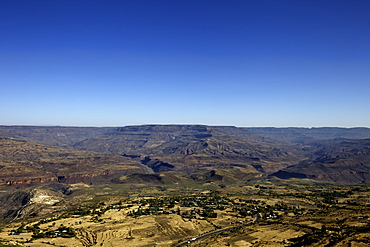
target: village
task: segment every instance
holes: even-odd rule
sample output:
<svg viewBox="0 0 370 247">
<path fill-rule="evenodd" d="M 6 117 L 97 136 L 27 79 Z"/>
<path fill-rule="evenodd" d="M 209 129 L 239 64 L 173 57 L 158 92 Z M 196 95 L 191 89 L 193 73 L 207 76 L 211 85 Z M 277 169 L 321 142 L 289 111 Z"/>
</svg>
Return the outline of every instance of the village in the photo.
<svg viewBox="0 0 370 247">
<path fill-rule="evenodd" d="M 248 241 L 257 246 L 257 241 L 262 241 L 277 246 L 288 246 L 288 244 L 324 241 L 340 241 L 345 237 L 351 237 L 355 231 L 361 234 L 367 232 L 369 228 L 367 218 L 362 214 L 367 211 L 366 204 L 370 191 L 366 186 L 308 187 L 257 185 L 238 193 L 232 193 L 233 187 L 228 190 L 215 189 L 173 190 L 169 187 L 165 194 L 162 187 L 155 192 L 148 188 L 139 193 L 133 193 L 127 196 L 113 195 L 107 194 L 79 204 L 72 205 L 69 209 L 26 221 L 14 222 L 0 231 L 0 243 L 16 243 L 20 246 L 111 246 L 119 246 L 123 243 L 129 246 L 152 246 L 160 240 L 162 246 L 185 246 L 189 241 L 193 244 L 211 241 L 227 241 L 231 242 Z M 265 232 L 276 232 L 280 232 L 265 237 Z M 248 240 L 242 239 L 245 233 L 249 234 Z"/>
<path fill-rule="evenodd" d="M 278 219 L 281 215 L 290 213 L 299 214 L 305 210 L 280 203 L 271 205 L 261 200 L 248 200 L 225 196 L 216 191 L 209 191 L 201 193 L 187 196 L 157 197 L 146 197 L 124 202 L 120 201 L 106 205 L 102 201 L 96 205 L 79 207 L 75 210 L 50 218 L 44 219 L 32 224 L 22 224 L 16 229 L 9 230 L 9 235 L 19 235 L 32 233 L 31 238 L 27 241 L 44 238 L 71 238 L 76 236 L 76 230 L 81 221 L 76 221 L 74 225 L 67 226 L 62 224 L 55 224 L 61 220 L 71 218 L 76 219 L 89 217 L 89 222 L 94 223 L 103 223 L 107 220 L 106 215 L 113 211 L 120 212 L 128 217 L 137 218 L 149 215 L 178 215 L 184 220 L 204 220 L 213 225 L 214 230 L 224 228 L 231 225 L 240 224 L 251 221 L 258 215 L 262 220 L 273 219 Z"/>
</svg>

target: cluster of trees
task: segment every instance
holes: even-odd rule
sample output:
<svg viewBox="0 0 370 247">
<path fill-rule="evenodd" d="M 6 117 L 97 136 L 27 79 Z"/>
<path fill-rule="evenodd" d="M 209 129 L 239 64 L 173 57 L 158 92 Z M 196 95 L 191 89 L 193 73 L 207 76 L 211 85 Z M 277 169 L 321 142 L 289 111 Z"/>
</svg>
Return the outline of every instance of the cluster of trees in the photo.
<svg viewBox="0 0 370 247">
<path fill-rule="evenodd" d="M 10 234 L 13 235 L 17 235 L 21 233 L 31 232 L 33 233 L 32 238 L 32 239 L 45 238 L 52 238 L 59 237 L 70 238 L 76 236 L 76 234 L 73 229 L 62 225 L 57 229 L 55 230 L 51 230 L 41 229 L 39 225 L 51 221 L 51 219 L 45 219 L 47 220 L 42 220 L 35 224 L 31 226 L 26 226 L 23 224 L 18 228 L 15 230 L 11 230 Z"/>
<path fill-rule="evenodd" d="M 285 204 L 281 203 L 279 203 L 272 205 L 265 204 L 263 205 L 248 204 L 240 203 L 233 207 L 231 211 L 237 212 L 243 217 L 249 216 L 253 216 L 257 213 L 262 213 L 265 219 L 266 218 L 278 218 L 278 213 L 277 215 L 276 211 L 280 211 L 286 213 L 291 212 L 298 213 L 303 210 L 301 208 L 289 206 Z"/>
<path fill-rule="evenodd" d="M 169 210 L 167 211 L 160 207 L 156 207 L 142 208 L 140 207 L 139 209 L 130 211 L 128 214 L 128 216 L 132 216 L 134 217 L 144 215 L 151 215 L 168 214 L 179 214 L 180 216 L 180 208 L 178 208 L 175 210 Z"/>
<path fill-rule="evenodd" d="M 217 213 L 213 210 L 225 210 L 227 205 L 233 205 L 234 201 L 228 198 L 219 196 L 218 192 L 214 192 L 206 195 L 198 196 L 180 196 L 157 198 L 142 199 L 140 200 L 132 201 L 133 204 L 139 204 L 139 208 L 137 210 L 133 210 L 128 213 L 129 217 L 130 216 L 136 217 L 141 215 L 160 214 L 170 214 L 175 213 L 190 218 L 195 217 L 196 214 L 202 217 L 207 218 L 217 218 Z M 185 207 L 194 208 L 194 209 L 189 211 L 180 212 L 180 206 Z M 201 209 L 196 209 L 194 207 L 198 207 Z M 178 207 L 172 210 L 176 206 Z"/>
<path fill-rule="evenodd" d="M 75 231 L 72 228 L 64 226 L 60 226 L 58 229 L 54 230 L 44 231 L 40 229 L 34 231 L 32 237 L 33 239 L 44 238 L 50 238 L 59 237 L 68 238 L 75 237 L 76 235 Z"/>
<path fill-rule="evenodd" d="M 350 196 L 354 194 L 353 190 L 322 190 L 314 189 L 309 191 L 311 191 L 310 197 L 317 198 L 322 198 L 321 201 L 322 203 L 329 204 L 334 204 L 338 203 L 337 197 L 338 198 L 345 198 Z"/>
<path fill-rule="evenodd" d="M 139 204 L 139 209 L 130 211 L 128 215 L 135 217 L 142 215 L 176 213 L 188 218 L 193 218 L 197 215 L 206 218 L 216 218 L 217 214 L 214 210 L 225 210 L 230 207 L 234 212 L 238 212 L 241 217 L 252 216 L 256 215 L 256 213 L 262 213 L 265 218 L 278 218 L 277 210 L 285 213 L 290 212 L 298 213 L 302 210 L 297 207 L 292 207 L 282 203 L 278 203 L 274 205 L 268 205 L 265 201 L 255 200 L 244 200 L 242 199 L 236 200 L 221 196 L 217 193 L 210 193 L 210 194 L 198 196 L 181 196 L 157 198 L 142 199 L 140 200 L 132 201 L 133 204 Z M 180 213 L 180 206 L 183 207 L 194 208 Z M 176 206 L 177 206 L 177 210 L 170 210 Z"/>
<path fill-rule="evenodd" d="M 123 207 L 122 202 L 119 202 L 115 204 L 111 204 L 107 206 L 103 203 L 98 204 L 98 205 L 87 207 L 80 207 L 76 209 L 76 210 L 69 213 L 69 215 L 87 216 L 88 215 L 96 215 L 100 216 L 104 214 L 107 211 L 111 209 L 122 209 L 132 207 L 133 205 L 124 206 Z"/>
<path fill-rule="evenodd" d="M 207 218 L 217 218 L 217 213 L 212 209 L 208 208 L 205 208 L 201 209 L 195 209 L 188 211 L 183 212 L 182 215 L 183 217 L 188 218 L 194 218 L 196 214 L 197 214 L 202 217 Z"/>
</svg>

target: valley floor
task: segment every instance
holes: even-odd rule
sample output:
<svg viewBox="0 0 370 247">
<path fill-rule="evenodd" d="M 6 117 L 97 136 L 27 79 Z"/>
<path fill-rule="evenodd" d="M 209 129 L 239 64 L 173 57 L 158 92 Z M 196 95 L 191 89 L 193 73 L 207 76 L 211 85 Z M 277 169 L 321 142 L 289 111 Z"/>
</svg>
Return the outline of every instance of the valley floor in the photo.
<svg viewBox="0 0 370 247">
<path fill-rule="evenodd" d="M 333 246 L 370 246 L 370 189 L 364 185 L 350 185 L 314 184 L 285 180 L 267 181 L 256 184 L 227 186 L 223 188 L 210 184 L 202 184 L 195 186 L 163 186 L 129 185 L 104 185 L 104 187 L 86 187 L 72 193 L 71 197 L 89 193 L 92 199 L 74 204 L 72 198 L 68 203 L 72 204 L 67 210 L 51 211 L 43 216 L 23 218 L 3 226 L 0 233 L 0 246 L 27 246 L 32 247 L 65 246 L 177 246 L 189 240 L 189 246 Z M 197 241 L 193 238 L 225 228 L 230 229 Z"/>
</svg>

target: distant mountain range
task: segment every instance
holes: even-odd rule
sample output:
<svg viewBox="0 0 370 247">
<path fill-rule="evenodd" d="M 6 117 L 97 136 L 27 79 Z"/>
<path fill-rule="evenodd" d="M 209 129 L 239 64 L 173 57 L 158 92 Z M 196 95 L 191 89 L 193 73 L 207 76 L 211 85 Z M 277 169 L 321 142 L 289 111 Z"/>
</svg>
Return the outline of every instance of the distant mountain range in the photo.
<svg viewBox="0 0 370 247">
<path fill-rule="evenodd" d="M 243 128 L 227 126 L 181 125 L 142 125 L 138 126 L 96 128 L 92 127 L 55 127 L 33 126 L 0 126 L 0 184 L 29 183 L 48 181 L 74 182 L 79 181 L 107 181 L 123 183 L 130 181 L 172 183 L 183 181 L 211 181 L 219 183 L 228 183 L 241 182 L 271 176 L 285 179 L 290 178 L 303 178 L 344 183 L 368 183 L 370 178 L 370 128 Z"/>
</svg>

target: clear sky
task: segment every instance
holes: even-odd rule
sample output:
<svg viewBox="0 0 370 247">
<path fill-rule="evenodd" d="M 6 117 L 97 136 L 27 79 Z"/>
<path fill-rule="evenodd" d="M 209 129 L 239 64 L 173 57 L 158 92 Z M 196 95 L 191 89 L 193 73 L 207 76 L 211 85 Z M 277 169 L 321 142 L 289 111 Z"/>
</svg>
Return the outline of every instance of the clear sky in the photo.
<svg viewBox="0 0 370 247">
<path fill-rule="evenodd" d="M 136 124 L 195 124 L 249 126 L 291 126 L 308 127 L 331 126 L 350 127 L 359 126 L 370 127 L 370 0 L 239 0 L 131 0 L 0 0 L 0 125 L 122 126 Z"/>
</svg>

